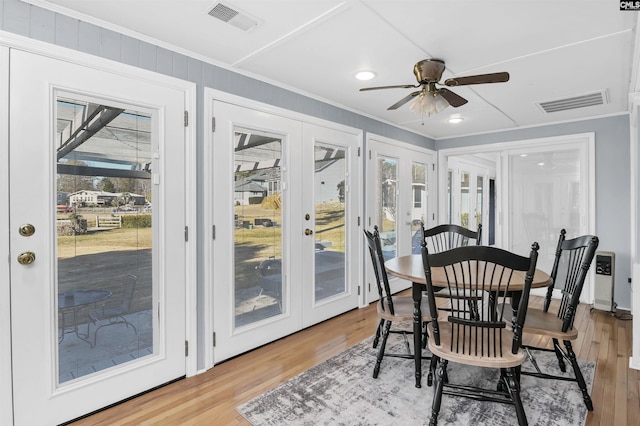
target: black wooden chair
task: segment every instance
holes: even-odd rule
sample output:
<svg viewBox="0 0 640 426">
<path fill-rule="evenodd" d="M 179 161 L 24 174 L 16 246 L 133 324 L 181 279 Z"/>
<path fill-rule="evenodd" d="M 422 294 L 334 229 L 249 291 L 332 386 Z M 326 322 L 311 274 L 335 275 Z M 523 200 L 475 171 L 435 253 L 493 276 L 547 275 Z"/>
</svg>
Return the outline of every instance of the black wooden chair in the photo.
<svg viewBox="0 0 640 426">
<path fill-rule="evenodd" d="M 476 245 L 481 245 L 482 225 L 478 224 L 478 230 L 474 231 L 455 224 L 445 224 L 439 225 L 425 230 L 423 222 L 422 231 L 422 238 L 430 254 L 438 253 L 455 248 Z M 441 293 L 444 288 L 438 287 L 434 287 L 434 296 L 448 298 L 448 294 Z M 471 308 L 473 309 L 477 306 L 470 298 L 468 302 L 472 303 Z M 441 307 L 440 310 L 448 310 L 447 308 Z"/>
<path fill-rule="evenodd" d="M 593 411 L 593 404 L 584 379 L 571 344 L 578 336 L 578 330 L 573 328 L 574 320 L 580 297 L 588 270 L 593 260 L 599 241 L 598 236 L 586 235 L 567 240 L 566 231 L 561 229 L 551 274 L 554 283 L 548 288 L 543 309 L 529 308 L 524 326 L 525 335 L 547 338 L 538 341 L 545 344 L 550 337 L 553 342 L 553 350 L 543 345 L 537 346 L 523 345 L 536 372 L 521 372 L 525 374 L 542 378 L 577 382 L 582 393 L 585 404 L 589 411 Z M 574 378 L 540 372 L 541 371 L 531 351 L 542 351 L 555 352 L 561 372 L 566 372 L 565 359 L 571 364 L 574 372 Z M 553 288 L 561 290 L 562 296 L 558 303 L 552 303 Z M 562 340 L 565 350 L 559 345 Z"/>
<path fill-rule="evenodd" d="M 433 355 L 430 374 L 435 369 L 435 385 L 430 424 L 436 426 L 443 394 L 465 397 L 477 400 L 511 404 L 515 406 L 518 423 L 526 426 L 527 421 L 520 394 L 520 367 L 527 357 L 521 346 L 521 333 L 527 311 L 529 293 L 536 267 L 538 246 L 535 242 L 528 258 L 498 248 L 483 246 L 471 246 L 456 248 L 431 255 L 424 244 L 422 254 L 427 286 L 427 299 L 432 320 L 428 328 L 428 346 Z M 491 389 L 486 386 L 470 383 L 450 383 L 447 368 L 450 361 L 455 363 L 500 370 L 499 383 Z M 516 296 L 520 301 L 514 327 L 506 327 L 509 320 L 504 314 L 504 304 L 500 310 L 491 301 L 508 295 Z M 444 287 L 452 305 L 459 308 L 450 310 L 445 318 L 441 318 L 434 297 L 434 288 L 436 284 Z M 480 308 L 475 312 L 468 307 L 477 302 Z M 479 302 L 477 296 L 483 296 Z"/>
<path fill-rule="evenodd" d="M 406 329 L 392 328 L 393 324 L 403 323 L 413 324 L 413 314 L 414 304 L 411 296 L 395 296 L 391 294 L 387 273 L 385 267 L 378 227 L 374 225 L 374 232 L 364 231 L 373 267 L 379 298 L 377 305 L 377 314 L 380 319 L 373 344 L 374 349 L 379 345 L 376 362 L 372 378 L 377 378 L 382 360 L 385 356 L 414 359 L 407 335 L 413 335 L 410 327 Z M 385 352 L 388 336 L 393 333 L 403 335 L 406 351 L 402 354 Z M 422 316 L 423 324 L 430 320 L 426 302 L 422 302 Z M 413 349 L 421 351 L 422 347 Z M 423 359 L 430 359 L 428 356 Z"/>
<path fill-rule="evenodd" d="M 135 334 L 137 335 L 137 330 L 135 326 L 127 320 L 126 315 L 131 313 L 131 307 L 137 282 L 137 277 L 129 273 L 124 280 L 121 297 L 117 302 L 105 302 L 100 309 L 93 310 L 88 313 L 91 320 L 87 325 L 87 336 L 89 336 L 89 329 L 91 322 L 98 326 L 94 333 L 94 339 L 93 346 L 95 347 L 97 340 L 98 331 L 104 327 L 119 324 L 123 324 L 128 328 L 129 326 L 133 328 Z"/>
<path fill-rule="evenodd" d="M 423 238 L 428 250 L 430 254 L 438 253 L 455 248 L 472 245 L 481 245 L 482 225 L 478 225 L 478 230 L 474 231 L 455 224 L 443 224 L 427 229 L 423 229 Z"/>
</svg>

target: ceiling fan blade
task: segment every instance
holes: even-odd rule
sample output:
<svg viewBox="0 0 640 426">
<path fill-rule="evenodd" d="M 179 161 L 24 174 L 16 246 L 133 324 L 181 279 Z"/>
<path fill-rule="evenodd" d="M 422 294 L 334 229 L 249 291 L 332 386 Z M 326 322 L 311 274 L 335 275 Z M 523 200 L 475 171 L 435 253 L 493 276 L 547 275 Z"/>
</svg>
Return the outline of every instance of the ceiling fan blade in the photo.
<svg viewBox="0 0 640 426">
<path fill-rule="evenodd" d="M 509 79 L 509 72 L 500 72 L 498 73 L 483 74 L 463 77 L 458 77 L 452 78 L 445 80 L 444 84 L 449 87 L 465 85 L 478 84 L 492 83 L 507 82 Z"/>
<path fill-rule="evenodd" d="M 447 100 L 452 107 L 459 107 L 467 103 L 469 101 L 464 98 L 445 88 L 441 88 L 437 91 L 441 96 Z"/>
<path fill-rule="evenodd" d="M 386 109 L 389 110 L 394 110 L 398 108 L 408 102 L 420 93 L 420 91 L 415 91 L 400 100 L 388 108 Z"/>
<path fill-rule="evenodd" d="M 360 91 L 366 91 L 383 89 L 400 88 L 416 88 L 421 86 L 419 85 L 393 85 L 391 86 L 385 86 L 373 87 L 361 88 Z"/>
</svg>

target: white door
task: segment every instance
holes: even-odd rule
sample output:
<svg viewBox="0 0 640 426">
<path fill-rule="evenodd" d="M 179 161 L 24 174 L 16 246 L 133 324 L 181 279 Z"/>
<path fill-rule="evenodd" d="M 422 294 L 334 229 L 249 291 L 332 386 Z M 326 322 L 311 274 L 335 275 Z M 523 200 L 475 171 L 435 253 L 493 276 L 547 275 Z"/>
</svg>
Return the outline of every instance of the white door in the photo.
<svg viewBox="0 0 640 426">
<path fill-rule="evenodd" d="M 358 306 L 357 281 L 357 195 L 349 189 L 358 184 L 357 161 L 358 140 L 354 135 L 310 125 L 299 121 L 214 100 L 213 107 L 216 124 L 213 143 L 213 154 L 212 213 L 215 235 L 212 249 L 215 347 L 214 362 L 218 362 L 284 336 Z"/>
<path fill-rule="evenodd" d="M 12 49 L 10 56 L 10 204 L 11 299 L 14 417 L 15 424 L 59 424 L 185 375 L 185 248 L 184 91 Z"/>
<path fill-rule="evenodd" d="M 454 186 L 455 196 L 453 202 L 454 210 L 459 213 L 453 217 L 453 222 L 471 230 L 478 230 L 478 225 L 482 224 L 483 228 L 482 236 L 483 242 L 489 241 L 489 233 L 494 224 L 489 222 L 490 218 L 495 216 L 490 215 L 490 198 L 492 195 L 490 187 L 490 181 L 492 177 L 495 179 L 495 169 L 490 169 L 450 159 L 449 166 L 456 169 Z"/>
<path fill-rule="evenodd" d="M 358 135 L 315 125 L 303 123 L 303 160 L 302 179 L 296 179 L 302 193 L 302 209 L 297 216 L 303 219 L 304 231 L 301 268 L 298 272 L 303 288 L 303 327 L 308 326 L 330 318 L 358 306 L 359 259 L 360 235 L 356 220 L 359 210 L 360 167 L 357 154 L 360 140 Z"/>
<path fill-rule="evenodd" d="M 380 232 L 382 248 L 385 259 L 404 255 L 420 253 L 421 233 L 421 221 L 428 227 L 435 225 L 435 185 L 429 183 L 435 181 L 435 172 L 432 152 L 377 137 L 368 140 L 367 173 L 367 210 L 365 226 L 371 231 L 377 225 Z M 370 257 L 366 255 L 367 301 L 371 302 L 379 299 Z M 402 290 L 412 285 L 408 281 L 390 277 L 392 293 Z"/>
</svg>

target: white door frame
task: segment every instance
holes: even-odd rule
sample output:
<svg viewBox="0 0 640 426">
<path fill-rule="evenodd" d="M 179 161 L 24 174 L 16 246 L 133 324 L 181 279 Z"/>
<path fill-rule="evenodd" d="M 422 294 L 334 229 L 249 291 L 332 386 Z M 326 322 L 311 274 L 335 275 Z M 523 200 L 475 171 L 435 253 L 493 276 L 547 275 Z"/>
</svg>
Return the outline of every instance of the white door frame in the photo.
<svg viewBox="0 0 640 426">
<path fill-rule="evenodd" d="M 483 187 L 482 217 L 488 220 L 489 214 L 489 179 L 496 179 L 496 169 L 498 161 L 493 161 L 484 159 L 476 161 L 468 157 L 460 158 L 455 157 L 448 160 L 447 169 L 452 171 L 451 193 L 453 197 L 452 210 L 451 214 L 454 219 L 453 223 L 459 224 L 461 206 L 460 205 L 460 177 L 462 172 L 468 172 L 472 176 L 476 177 L 480 176 L 483 177 L 484 189 Z M 477 197 L 477 181 L 471 179 L 469 188 L 470 198 L 476 201 Z M 490 227 L 483 218 L 483 225 L 482 239 L 484 245 L 488 240 L 488 236 Z M 442 197 L 441 203 L 448 203 L 446 191 L 441 191 Z M 442 210 L 445 211 L 440 217 L 446 219 L 446 204 Z M 477 229 L 477 223 L 468 227 L 471 229 Z M 470 208 L 475 209 L 476 204 L 470 202 Z M 499 160 L 497 154 L 495 159 Z M 446 189 L 446 179 L 445 186 L 442 187 Z"/>
<path fill-rule="evenodd" d="M 196 184 L 196 84 L 173 77 L 164 75 L 47 43 L 0 31 L 0 94 L 4 95 L 8 93 L 9 76 L 9 49 L 13 48 L 44 56 L 127 77 L 141 79 L 175 88 L 184 92 L 186 108 L 190 115 L 189 125 L 185 129 L 185 148 L 186 169 L 185 184 L 186 188 L 185 219 L 192 236 L 197 235 Z M 8 96 L 0 96 L 0 122 L 2 130 L 0 134 L 0 169 L 7 172 L 7 174 L 0 177 L 0 198 L 5 206 L 0 212 L 0 254 L 7 267 L 1 268 L 0 277 L 0 333 L 0 369 L 3 379 L 0 383 L 0 424 L 13 424 L 13 408 L 12 385 L 11 376 L 11 334 L 10 319 L 9 260 L 9 220 L 7 202 L 9 194 L 8 187 L 8 163 L 7 149 L 9 141 L 8 130 Z M 191 346 L 190 351 L 193 355 L 186 358 L 186 376 L 197 374 L 197 327 L 196 238 L 192 237 L 186 244 L 186 253 L 185 298 L 186 302 L 185 335 Z"/>
<path fill-rule="evenodd" d="M 220 101 L 302 122 L 329 128 L 356 135 L 359 140 L 359 148 L 362 148 L 363 130 L 347 126 L 271 105 L 207 87 L 205 87 L 203 112 L 205 137 L 203 158 L 211 163 L 213 156 L 213 130 L 215 124 L 213 118 L 213 100 Z M 214 276 L 213 268 L 210 262 L 205 262 L 203 275 L 204 283 L 204 323 L 202 327 L 205 348 L 204 350 L 205 368 L 208 369 L 214 366 L 214 336 L 213 317 L 214 301 L 212 284 Z M 212 234 L 214 224 L 212 215 L 205 215 L 204 219 L 205 239 L 203 259 L 211 259 L 213 255 L 213 238 Z M 204 167 L 204 194 L 214 193 L 212 185 L 214 172 L 212 167 Z M 205 194 L 204 207 L 204 212 L 212 212 L 214 207 L 214 200 Z M 357 244 L 352 248 L 357 251 L 356 255 L 358 264 L 362 263 L 363 255 L 362 244 Z M 358 217 L 362 217 L 363 205 L 363 197 L 359 197 L 356 208 Z M 362 161 L 358 161 L 358 170 L 352 171 L 362 176 Z M 352 277 L 352 281 L 362 283 L 362 276 Z"/>
<path fill-rule="evenodd" d="M 461 156 L 492 152 L 497 153 L 500 157 L 496 165 L 496 241 L 494 245 L 505 248 L 509 240 L 508 227 L 508 214 L 504 211 L 508 203 L 509 186 L 508 177 L 508 157 L 510 153 L 529 149 L 536 150 L 546 147 L 555 147 L 567 144 L 586 146 L 587 163 L 587 170 L 581 171 L 587 176 L 589 187 L 587 212 L 585 222 L 588 233 L 595 234 L 596 225 L 595 190 L 595 133 L 582 133 L 554 137 L 520 140 L 456 148 L 438 150 L 439 163 L 443 166 L 439 169 L 440 183 L 440 194 L 439 211 L 440 217 L 445 217 L 446 212 L 445 207 L 446 188 L 448 164 L 448 157 Z M 590 278 L 581 298 L 582 302 L 591 303 L 593 296 L 593 288 L 595 268 L 590 268 L 589 274 Z"/>
<path fill-rule="evenodd" d="M 4 205 L 0 209 L 0 261 L 3 265 L 0 269 L 0 377 L 4 378 L 0 382 L 0 424 L 13 425 L 12 369 L 11 356 L 10 276 L 9 227 L 9 212 L 8 203 L 0 203 Z M 0 171 L 0 200 L 9 200 L 9 161 L 8 157 L 9 127 L 8 95 L 9 91 L 9 48 L 5 46 L 0 46 L 0 87 Z"/>
<path fill-rule="evenodd" d="M 366 179 L 365 190 L 365 208 L 364 225 L 366 230 L 372 230 L 374 225 L 373 218 L 376 212 L 375 197 L 376 168 L 374 155 L 372 153 L 372 147 L 379 144 L 391 148 L 423 154 L 431 157 L 433 166 L 427 169 L 427 178 L 428 188 L 427 203 L 428 209 L 425 227 L 429 228 L 435 224 L 436 210 L 438 199 L 437 168 L 437 160 L 436 152 L 427 148 L 421 147 L 371 133 L 368 133 L 366 139 L 366 149 L 364 160 L 367 166 L 365 172 Z M 366 248 L 367 255 L 365 260 L 362 264 L 364 284 L 363 299 L 362 304 L 368 304 L 378 299 L 377 287 L 374 285 L 371 260 Z M 396 278 L 390 276 L 391 291 L 395 292 L 411 287 L 411 282 Z M 398 226 L 405 226 L 405 211 L 401 219 L 398 215 Z M 366 243 L 363 237 L 362 244 L 364 249 Z M 401 199 L 400 205 L 405 205 Z M 400 252 L 399 255 L 408 254 Z"/>
</svg>

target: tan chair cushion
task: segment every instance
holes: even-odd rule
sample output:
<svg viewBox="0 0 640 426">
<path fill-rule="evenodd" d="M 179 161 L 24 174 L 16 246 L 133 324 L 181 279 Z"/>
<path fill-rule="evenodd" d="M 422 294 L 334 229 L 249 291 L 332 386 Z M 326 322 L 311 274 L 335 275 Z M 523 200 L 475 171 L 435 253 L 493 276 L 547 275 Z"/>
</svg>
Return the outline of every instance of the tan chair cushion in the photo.
<svg viewBox="0 0 640 426">
<path fill-rule="evenodd" d="M 526 355 L 521 348 L 516 355 L 511 353 L 513 338 L 513 333 L 507 329 L 502 329 L 502 340 L 494 342 L 502 345 L 502 357 L 476 355 L 456 352 L 456 348 L 455 341 L 453 351 L 451 348 L 451 342 L 456 338 L 461 348 L 463 336 L 456 333 L 452 333 L 451 323 L 442 321 L 439 321 L 440 339 L 440 346 L 436 345 L 434 337 L 428 340 L 428 346 L 433 354 L 439 357 L 453 362 L 484 367 L 503 368 L 514 367 L 520 365 L 524 362 Z M 475 346 L 476 338 L 475 334 L 470 336 L 464 336 L 468 349 L 469 341 Z M 433 336 L 433 324 L 429 323 L 428 329 L 429 336 Z M 478 337 L 478 344 L 482 338 Z M 493 345 L 493 340 L 488 344 Z"/>
</svg>

